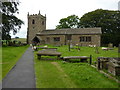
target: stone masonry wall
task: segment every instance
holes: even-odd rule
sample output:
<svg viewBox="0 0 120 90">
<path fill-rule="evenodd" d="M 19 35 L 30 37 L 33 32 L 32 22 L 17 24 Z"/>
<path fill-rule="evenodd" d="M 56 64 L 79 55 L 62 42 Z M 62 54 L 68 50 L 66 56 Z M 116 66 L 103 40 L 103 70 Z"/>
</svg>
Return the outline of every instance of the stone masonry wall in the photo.
<svg viewBox="0 0 120 90">
<path fill-rule="evenodd" d="M 46 30 L 46 17 L 44 17 L 40 14 L 36 14 L 38 15 L 32 15 L 28 16 L 28 43 L 31 43 L 33 39 L 36 35 L 36 33 L 38 33 L 44 30 Z M 32 23 L 33 19 L 35 22 L 35 24 Z"/>
<path fill-rule="evenodd" d="M 100 35 L 72 35 L 71 40 L 72 38 L 71 43 L 72 45 L 76 45 L 77 44 L 81 46 L 86 46 L 93 45 L 100 46 Z M 50 44 L 55 45 L 57 44 L 62 45 L 68 44 L 68 40 L 66 40 L 66 36 L 64 35 L 46 35 L 44 36 L 39 36 L 43 39 L 41 40 L 44 40 L 46 44 Z M 80 37 L 82 36 L 90 36 L 91 38 L 91 42 L 80 42 Z M 60 41 L 56 42 L 52 39 L 55 37 L 60 37 Z M 48 43 L 47 38 L 51 39 L 50 40 Z"/>
</svg>

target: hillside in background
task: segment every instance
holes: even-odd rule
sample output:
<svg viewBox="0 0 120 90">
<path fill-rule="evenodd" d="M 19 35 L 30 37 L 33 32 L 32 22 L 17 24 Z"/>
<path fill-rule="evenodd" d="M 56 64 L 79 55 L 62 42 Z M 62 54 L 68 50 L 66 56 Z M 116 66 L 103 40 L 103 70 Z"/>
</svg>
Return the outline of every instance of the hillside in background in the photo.
<svg viewBox="0 0 120 90">
<path fill-rule="evenodd" d="M 12 38 L 12 40 L 21 41 L 22 42 L 26 42 L 26 38 Z"/>
</svg>

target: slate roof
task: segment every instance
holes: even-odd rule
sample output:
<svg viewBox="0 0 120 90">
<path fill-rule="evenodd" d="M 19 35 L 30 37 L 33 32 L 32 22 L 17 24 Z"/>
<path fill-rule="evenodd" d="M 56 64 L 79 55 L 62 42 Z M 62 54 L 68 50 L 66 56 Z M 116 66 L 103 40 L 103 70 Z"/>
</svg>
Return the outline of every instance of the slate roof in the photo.
<svg viewBox="0 0 120 90">
<path fill-rule="evenodd" d="M 53 29 L 49 30 L 44 30 L 41 32 L 36 34 L 39 35 L 61 35 L 70 34 L 74 35 L 87 34 L 87 35 L 94 34 L 102 34 L 101 29 L 102 28 L 81 28 L 77 29 L 55 29 L 51 30 Z"/>
</svg>

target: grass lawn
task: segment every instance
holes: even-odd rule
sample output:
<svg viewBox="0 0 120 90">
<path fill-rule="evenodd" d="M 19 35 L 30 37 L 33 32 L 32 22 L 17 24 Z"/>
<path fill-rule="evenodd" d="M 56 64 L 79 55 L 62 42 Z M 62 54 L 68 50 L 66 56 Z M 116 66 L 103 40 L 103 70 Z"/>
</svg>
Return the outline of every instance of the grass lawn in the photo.
<svg viewBox="0 0 120 90">
<path fill-rule="evenodd" d="M 104 51 L 103 51 L 100 46 L 98 49 L 99 53 L 98 55 L 95 51 L 95 48 L 85 47 L 80 47 L 80 51 L 73 49 L 70 50 L 72 51 L 68 51 L 68 46 L 62 46 L 64 47 L 59 47 L 58 50 L 60 52 L 62 52 L 62 56 L 88 56 L 92 55 L 93 62 L 94 61 L 96 61 L 97 57 L 118 57 L 118 48 L 114 48 L 114 50 Z"/>
<path fill-rule="evenodd" d="M 38 60 L 35 51 L 35 65 L 36 83 L 36 87 L 39 88 L 117 88 L 120 86 L 116 82 L 108 78 L 102 74 L 98 72 L 95 68 L 91 67 L 89 64 L 85 63 L 67 63 L 60 60 L 56 60 L 55 59 L 56 57 L 43 56 L 42 58 L 46 59 L 47 60 L 43 60 Z M 62 47 L 57 47 L 59 52 L 63 53 L 62 54 L 62 56 L 87 56 L 92 55 L 93 57 L 93 61 L 96 61 L 96 59 L 98 56 L 113 57 L 117 57 L 118 53 L 117 52 L 117 48 L 113 49 L 115 50 L 105 51 L 101 50 L 101 48 L 99 48 L 99 54 L 96 54 L 94 48 L 86 47 L 80 47 L 81 50 L 80 51 L 72 49 L 71 51 L 68 51 L 68 46 L 60 46 Z M 54 60 L 48 60 L 47 59 L 48 58 L 53 58 Z M 54 46 L 50 46 L 48 47 L 52 47 Z"/>
<path fill-rule="evenodd" d="M 90 65 L 83 63 L 66 63 L 62 64 L 64 63 L 59 63 L 63 69 L 66 73 L 67 74 L 71 77 L 72 81 L 80 88 L 117 88 L 118 86 L 118 84 L 116 82 L 109 79 L 105 76 L 104 75 L 99 73 L 96 69 L 91 67 Z"/>
<path fill-rule="evenodd" d="M 8 72 L 9 72 L 19 59 L 28 47 L 29 46 L 24 46 L 16 47 L 8 46 L 6 47 L 2 47 L 2 63 L 1 61 L 0 65 L 2 65 L 2 78 L 4 78 Z"/>
<path fill-rule="evenodd" d="M 57 61 L 52 61 L 54 62 L 48 61 L 39 61 L 37 62 L 36 60 L 35 67 L 36 71 L 37 69 L 36 73 L 37 77 L 37 82 L 36 84 L 37 88 L 76 88 L 76 85 L 71 81 L 70 77 L 67 76 L 62 70 L 62 68 L 61 70 L 58 65 L 57 67 L 55 66 L 60 64 L 57 63 Z"/>
</svg>

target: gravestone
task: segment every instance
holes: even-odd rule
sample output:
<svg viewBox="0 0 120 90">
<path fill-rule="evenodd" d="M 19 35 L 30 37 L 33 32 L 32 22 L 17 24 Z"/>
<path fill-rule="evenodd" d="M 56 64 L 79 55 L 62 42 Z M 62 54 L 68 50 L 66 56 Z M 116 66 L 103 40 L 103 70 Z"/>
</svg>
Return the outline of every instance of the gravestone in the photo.
<svg viewBox="0 0 120 90">
<path fill-rule="evenodd" d="M 109 71 L 108 72 L 115 76 L 120 76 L 120 58 L 115 57 L 117 58 L 105 57 L 98 57 L 98 70 L 100 70 L 101 68 L 101 70 L 105 69 Z"/>
<path fill-rule="evenodd" d="M 98 54 L 99 54 L 99 50 L 98 47 L 95 46 L 95 53 Z"/>
<path fill-rule="evenodd" d="M 113 48 L 113 44 L 111 43 L 109 43 L 108 46 L 109 48 Z"/>
<path fill-rule="evenodd" d="M 98 69 L 106 69 L 107 71 L 108 67 L 109 57 L 98 57 Z"/>
<path fill-rule="evenodd" d="M 108 72 L 116 76 L 120 76 L 120 62 L 119 58 L 111 58 L 109 63 L 107 64 L 109 64 L 108 67 Z"/>
<path fill-rule="evenodd" d="M 70 44 L 70 48 L 73 48 L 73 46 L 74 45 Z"/>
</svg>

